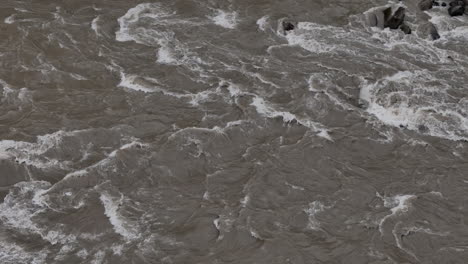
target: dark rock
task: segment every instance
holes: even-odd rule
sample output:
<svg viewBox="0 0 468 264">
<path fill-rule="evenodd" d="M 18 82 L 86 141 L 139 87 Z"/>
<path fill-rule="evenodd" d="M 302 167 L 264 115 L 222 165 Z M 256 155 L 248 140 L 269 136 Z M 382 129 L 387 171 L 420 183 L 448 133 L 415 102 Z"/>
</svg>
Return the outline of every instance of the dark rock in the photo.
<svg viewBox="0 0 468 264">
<path fill-rule="evenodd" d="M 366 17 L 367 19 L 367 24 L 371 27 L 375 27 L 379 24 L 378 23 L 377 17 L 375 13 L 369 13 L 369 15 L 368 13 Z"/>
<path fill-rule="evenodd" d="M 381 11 L 375 13 L 377 24 L 376 26 L 379 28 L 383 29 L 384 27 L 385 22 L 386 20 L 383 12 Z"/>
<path fill-rule="evenodd" d="M 297 22 L 291 19 L 286 17 L 287 18 L 283 18 L 278 21 L 278 28 L 277 30 L 283 34 L 284 34 L 297 28 Z"/>
<path fill-rule="evenodd" d="M 389 8 L 381 9 L 377 9 L 371 12 L 366 13 L 367 23 L 370 27 L 377 27 L 381 29 L 385 29 L 383 28 L 388 27 L 387 25 L 387 21 L 392 17 L 392 11 L 391 7 L 387 7 Z"/>
<path fill-rule="evenodd" d="M 428 132 L 429 130 L 430 129 L 426 126 L 422 124 L 418 126 L 418 129 L 419 131 L 425 133 L 423 132 Z"/>
<path fill-rule="evenodd" d="M 449 4 L 451 7 L 456 6 L 464 6 L 462 7 L 466 6 L 466 2 L 462 0 L 456 0 L 449 3 L 451 4 Z"/>
<path fill-rule="evenodd" d="M 447 5 L 444 1 L 441 5 L 441 6 L 446 7 Z"/>
<path fill-rule="evenodd" d="M 430 36 L 432 40 L 435 40 L 440 39 L 440 35 L 438 33 L 437 29 L 434 28 L 434 30 L 430 32 Z"/>
<path fill-rule="evenodd" d="M 418 7 L 423 11 L 431 9 L 433 5 L 433 1 L 431 0 L 422 0 L 418 3 Z"/>
<path fill-rule="evenodd" d="M 291 22 L 287 21 L 283 21 L 282 24 L 283 30 L 286 31 L 290 31 L 295 29 L 295 25 Z"/>
<path fill-rule="evenodd" d="M 384 20 L 386 21 L 390 19 L 392 15 L 392 9 L 393 8 L 389 7 L 383 10 L 382 11 L 382 12 L 384 16 Z"/>
<path fill-rule="evenodd" d="M 399 7 L 393 14 L 393 15 L 388 16 L 388 13 L 389 15 L 388 9 L 384 10 L 384 16 L 389 18 L 385 20 L 385 22 L 384 27 L 387 27 L 391 29 L 397 29 L 403 24 L 405 16 L 405 10 L 403 7 Z"/>
<path fill-rule="evenodd" d="M 432 40 L 436 40 L 440 38 L 440 35 L 439 35 L 436 27 L 431 23 L 426 23 L 421 26 L 419 30 L 422 36 L 427 36 L 431 38 Z"/>
<path fill-rule="evenodd" d="M 401 30 L 406 34 L 411 34 L 412 31 L 410 27 L 407 25 L 403 23 L 400 27 Z"/>
<path fill-rule="evenodd" d="M 435 2 L 434 0 L 433 5 L 434 6 L 440 6 L 440 3 L 439 2 Z"/>
<path fill-rule="evenodd" d="M 449 7 L 448 12 L 450 16 L 460 16 L 464 14 L 465 10 L 465 6 L 457 5 Z"/>
<path fill-rule="evenodd" d="M 290 18 L 286 17 L 285 17 L 278 20 L 278 26 L 277 31 L 282 34 L 285 35 L 290 31 L 292 31 L 297 28 L 297 22 Z"/>
</svg>

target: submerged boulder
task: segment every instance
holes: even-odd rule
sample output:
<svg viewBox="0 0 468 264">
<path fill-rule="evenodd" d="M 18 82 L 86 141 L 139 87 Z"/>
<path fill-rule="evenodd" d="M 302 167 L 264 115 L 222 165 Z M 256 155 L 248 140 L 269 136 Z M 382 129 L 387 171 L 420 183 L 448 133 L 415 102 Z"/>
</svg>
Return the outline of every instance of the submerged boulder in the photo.
<svg viewBox="0 0 468 264">
<path fill-rule="evenodd" d="M 421 0 L 418 4 L 419 9 L 423 11 L 431 9 L 433 6 L 433 1 L 431 0 Z"/>
<path fill-rule="evenodd" d="M 400 27 L 400 31 L 401 30 L 406 34 L 411 34 L 412 31 L 410 27 L 407 25 L 403 23 Z"/>
<path fill-rule="evenodd" d="M 428 37 L 433 40 L 436 40 L 440 38 L 440 36 L 438 33 L 437 29 L 434 24 L 433 24 L 429 22 L 428 23 L 421 25 L 419 29 L 420 33 L 425 37 Z"/>
<path fill-rule="evenodd" d="M 448 12 L 450 16 L 460 16 L 464 14 L 465 10 L 465 6 L 463 5 L 453 5 L 448 8 Z"/>
<path fill-rule="evenodd" d="M 295 29 L 295 25 L 291 22 L 287 21 L 283 21 L 282 24 L 283 30 L 286 31 L 294 30 Z"/>
<path fill-rule="evenodd" d="M 283 32 L 281 33 L 286 34 L 286 32 L 291 31 L 297 28 L 297 22 L 289 18 L 284 18 L 279 20 L 278 29 L 278 31 Z"/>
<path fill-rule="evenodd" d="M 466 6 L 466 2 L 462 0 L 453 0 L 455 1 L 451 1 L 449 5 L 452 7 L 453 6 Z"/>
</svg>

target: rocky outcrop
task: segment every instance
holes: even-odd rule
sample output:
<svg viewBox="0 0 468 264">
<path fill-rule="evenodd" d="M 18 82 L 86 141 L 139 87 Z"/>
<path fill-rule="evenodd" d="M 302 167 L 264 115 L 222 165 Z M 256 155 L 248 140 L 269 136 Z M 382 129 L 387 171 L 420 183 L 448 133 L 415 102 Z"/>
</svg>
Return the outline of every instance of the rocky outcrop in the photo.
<svg viewBox="0 0 468 264">
<path fill-rule="evenodd" d="M 405 14 L 405 8 L 399 7 L 394 13 L 391 7 L 382 8 L 374 9 L 373 11 L 366 13 L 366 19 L 369 26 L 374 27 L 378 27 L 382 29 L 386 28 L 395 29 L 400 29 L 407 34 L 411 33 L 409 26 L 404 24 Z"/>
<path fill-rule="evenodd" d="M 384 24 L 384 28 L 397 29 L 403 24 L 405 16 L 405 10 L 403 7 L 399 7 L 392 15 L 391 12 L 391 8 L 388 8 L 388 9 L 384 11 L 384 16 L 386 19 Z"/>
<path fill-rule="evenodd" d="M 406 0 L 404 2 L 405 8 L 400 6 L 394 7 L 389 7 L 375 8 L 365 13 L 367 24 L 372 27 L 378 27 L 382 29 L 386 28 L 393 29 L 400 29 L 406 34 L 416 33 L 420 38 L 427 38 L 433 40 L 441 38 L 435 25 L 430 22 L 430 17 L 426 11 L 433 8 L 446 8 L 449 6 L 448 11 L 451 16 L 456 16 L 463 15 L 466 10 L 468 0 L 454 0 L 447 6 L 448 1 L 422 0 Z M 406 13 L 410 14 L 407 18 Z M 413 29 L 408 25 L 412 25 Z"/>
</svg>

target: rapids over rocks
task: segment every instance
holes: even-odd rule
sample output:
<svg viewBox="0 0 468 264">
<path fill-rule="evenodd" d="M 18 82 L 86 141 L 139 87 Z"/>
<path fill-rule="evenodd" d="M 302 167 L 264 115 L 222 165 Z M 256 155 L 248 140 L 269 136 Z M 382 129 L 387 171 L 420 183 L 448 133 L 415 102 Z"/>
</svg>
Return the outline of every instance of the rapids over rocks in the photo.
<svg viewBox="0 0 468 264">
<path fill-rule="evenodd" d="M 169 0 L 1 0 L 0 11 L 0 264 L 84 263 L 106 264 L 181 263 L 344 263 L 348 264 L 437 263 L 468 263 L 468 167 L 468 14 L 450 15 L 450 1 L 429 2 L 431 7 L 421 11 L 418 1 L 312 0 Z M 389 27 L 369 26 L 366 15 L 389 8 L 400 12 Z"/>
</svg>

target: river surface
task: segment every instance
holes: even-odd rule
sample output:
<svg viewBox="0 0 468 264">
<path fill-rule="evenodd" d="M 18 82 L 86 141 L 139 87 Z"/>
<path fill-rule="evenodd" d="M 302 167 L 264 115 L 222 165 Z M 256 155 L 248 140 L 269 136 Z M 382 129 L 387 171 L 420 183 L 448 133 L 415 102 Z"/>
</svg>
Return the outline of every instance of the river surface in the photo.
<svg viewBox="0 0 468 264">
<path fill-rule="evenodd" d="M 450 18 L 445 7 L 436 7 L 426 12 L 442 36 L 436 42 L 413 33 L 367 27 L 362 14 L 375 7 L 406 5 L 408 1 L 326 0 L 146 0 L 1 0 L 0 11 L 0 264 L 84 263 L 97 264 L 296 263 L 391 264 L 395 263 L 468 264 L 468 15 Z M 277 25 L 285 16 L 299 22 L 294 31 L 282 32 Z M 406 14 L 411 28 L 412 13 Z"/>
</svg>

